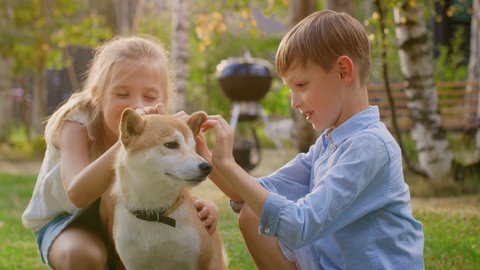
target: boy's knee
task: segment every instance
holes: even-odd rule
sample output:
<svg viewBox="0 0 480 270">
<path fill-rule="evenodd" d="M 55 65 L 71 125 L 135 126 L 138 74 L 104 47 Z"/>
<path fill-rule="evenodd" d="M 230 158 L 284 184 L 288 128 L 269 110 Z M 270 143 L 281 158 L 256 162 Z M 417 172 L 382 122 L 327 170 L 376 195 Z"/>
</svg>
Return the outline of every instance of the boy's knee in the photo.
<svg viewBox="0 0 480 270">
<path fill-rule="evenodd" d="M 259 218 L 248 205 L 245 204 L 239 214 L 238 222 L 239 224 L 239 228 L 242 233 L 248 232 L 252 230 L 256 231 L 258 230 L 259 222 Z"/>
</svg>

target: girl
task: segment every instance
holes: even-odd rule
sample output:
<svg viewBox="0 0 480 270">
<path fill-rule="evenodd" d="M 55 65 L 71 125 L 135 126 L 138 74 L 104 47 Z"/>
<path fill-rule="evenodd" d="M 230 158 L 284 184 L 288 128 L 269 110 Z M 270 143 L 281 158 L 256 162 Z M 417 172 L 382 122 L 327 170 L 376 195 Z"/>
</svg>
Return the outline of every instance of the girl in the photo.
<svg viewBox="0 0 480 270">
<path fill-rule="evenodd" d="M 113 159 L 120 145 L 118 141 L 119 133 L 118 128 L 122 111 L 127 108 L 135 108 L 139 114 L 170 113 L 174 108 L 175 94 L 172 85 L 173 79 L 166 50 L 159 41 L 151 37 L 118 37 L 108 41 L 97 49 L 82 91 L 75 94 L 52 115 L 47 124 L 45 135 L 47 147 L 44 159 L 31 200 L 22 217 L 24 226 L 34 231 L 42 260 L 50 267 L 57 269 L 105 269 L 109 267 L 124 268 L 116 254 L 112 240 L 113 205 L 108 190 L 114 177 L 112 166 Z M 215 231 L 219 211 L 213 203 L 198 199 L 195 203 L 200 218 L 210 233 Z M 183 111 L 174 115 L 182 119 L 187 116 Z"/>
</svg>

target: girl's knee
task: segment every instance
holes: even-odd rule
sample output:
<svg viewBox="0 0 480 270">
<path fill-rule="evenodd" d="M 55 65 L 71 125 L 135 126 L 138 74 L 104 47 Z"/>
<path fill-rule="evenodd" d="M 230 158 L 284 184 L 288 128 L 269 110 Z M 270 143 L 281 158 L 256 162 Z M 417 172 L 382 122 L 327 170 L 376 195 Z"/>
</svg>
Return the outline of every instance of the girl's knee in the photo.
<svg viewBox="0 0 480 270">
<path fill-rule="evenodd" d="M 49 253 L 50 264 L 56 269 L 105 269 L 108 261 L 108 250 L 106 244 L 100 235 L 90 230 L 78 227 L 71 227 L 62 233 L 53 243 Z"/>
</svg>

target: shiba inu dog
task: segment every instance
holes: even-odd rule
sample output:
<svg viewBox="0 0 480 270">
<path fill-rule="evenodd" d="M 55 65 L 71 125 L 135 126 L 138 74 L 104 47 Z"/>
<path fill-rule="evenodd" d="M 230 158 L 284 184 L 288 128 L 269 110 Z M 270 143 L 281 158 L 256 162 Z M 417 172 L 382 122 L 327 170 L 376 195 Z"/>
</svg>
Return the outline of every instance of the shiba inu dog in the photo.
<svg viewBox="0 0 480 270">
<path fill-rule="evenodd" d="M 212 166 L 196 153 L 194 136 L 198 134 L 201 124 L 206 120 L 206 114 L 202 112 L 194 113 L 186 122 L 171 116 L 157 114 L 141 116 L 131 109 L 126 109 L 121 116 L 120 133 L 122 146 L 117 155 L 115 166 L 116 178 L 111 190 L 115 203 L 113 235 L 117 252 L 127 269 L 227 269 L 226 255 L 218 231 L 210 235 L 202 224 L 198 217 L 189 188 L 200 184 L 210 173 Z"/>
</svg>

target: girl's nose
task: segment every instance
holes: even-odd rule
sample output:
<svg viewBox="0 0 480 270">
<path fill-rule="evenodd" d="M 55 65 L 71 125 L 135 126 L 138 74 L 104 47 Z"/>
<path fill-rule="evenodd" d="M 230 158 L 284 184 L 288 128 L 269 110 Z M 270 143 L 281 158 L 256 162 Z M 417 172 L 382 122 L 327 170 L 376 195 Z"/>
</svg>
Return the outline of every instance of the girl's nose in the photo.
<svg viewBox="0 0 480 270">
<path fill-rule="evenodd" d="M 133 95 L 135 96 L 132 96 L 131 107 L 135 109 L 144 107 L 145 105 L 143 100 L 141 96 L 137 95 Z"/>
</svg>

